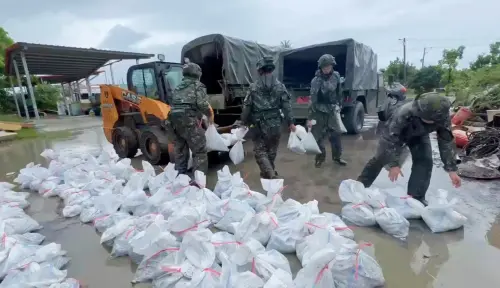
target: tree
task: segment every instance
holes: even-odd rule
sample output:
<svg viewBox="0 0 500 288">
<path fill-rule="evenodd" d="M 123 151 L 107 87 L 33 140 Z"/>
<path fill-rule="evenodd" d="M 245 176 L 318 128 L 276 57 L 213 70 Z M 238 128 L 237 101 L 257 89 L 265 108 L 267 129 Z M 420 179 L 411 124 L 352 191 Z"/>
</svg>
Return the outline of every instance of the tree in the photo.
<svg viewBox="0 0 500 288">
<path fill-rule="evenodd" d="M 490 44 L 490 50 L 489 54 L 484 54 L 478 55 L 477 59 L 473 62 L 470 65 L 471 70 L 477 70 L 484 67 L 500 64 L 500 42 L 497 42 Z"/>
<path fill-rule="evenodd" d="M 289 40 L 283 40 L 282 42 L 281 40 L 280 47 L 283 49 L 288 49 L 292 48 L 291 41 Z"/>
<path fill-rule="evenodd" d="M 7 31 L 5 31 L 1 26 L 0 29 L 0 74 L 4 75 L 5 55 L 6 49 L 14 43 L 13 39 L 8 35 Z"/>
<path fill-rule="evenodd" d="M 463 59 L 463 55 L 465 48 L 465 46 L 459 46 L 458 48 L 454 49 L 444 49 L 442 54 L 442 58 L 439 62 L 439 64 L 442 68 L 447 70 L 446 77 L 447 77 L 445 83 L 447 85 L 451 85 L 453 80 L 452 76 L 454 71 L 456 71 L 458 64 L 459 60 Z"/>
<path fill-rule="evenodd" d="M 57 102 L 61 96 L 61 92 L 59 88 L 49 84 L 36 84 L 34 91 L 35 97 L 38 109 L 43 110 L 57 110 Z"/>
<path fill-rule="evenodd" d="M 404 83 L 404 68 L 405 66 L 403 62 L 400 58 L 396 58 L 395 60 L 391 61 L 384 71 L 384 78 L 386 79 L 390 79 L 392 80 L 388 82 L 393 82 L 391 81 L 397 82 Z M 407 78 L 407 82 L 411 82 L 411 80 L 416 73 L 417 69 L 414 65 L 407 63 L 406 64 Z"/>
<path fill-rule="evenodd" d="M 417 94 L 433 91 L 432 90 L 440 87 L 440 83 L 442 75 L 442 69 L 438 66 L 428 66 L 424 67 L 416 72 L 409 85 L 409 89 L 410 88 L 414 89 Z"/>
</svg>

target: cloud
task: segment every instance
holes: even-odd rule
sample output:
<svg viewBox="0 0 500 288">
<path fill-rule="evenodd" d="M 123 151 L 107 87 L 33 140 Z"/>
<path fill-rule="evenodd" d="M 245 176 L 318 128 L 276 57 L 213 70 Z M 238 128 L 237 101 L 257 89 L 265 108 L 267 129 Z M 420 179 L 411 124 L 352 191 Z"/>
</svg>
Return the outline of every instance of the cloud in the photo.
<svg viewBox="0 0 500 288">
<path fill-rule="evenodd" d="M 214 32 L 276 46 L 282 40 L 290 40 L 295 47 L 345 38 L 353 38 L 372 47 L 379 57 L 379 68 L 387 65 L 389 61 L 403 55 L 401 38 L 407 38 L 407 60 L 419 66 L 423 50 L 427 46 L 426 63 L 431 64 L 440 60 L 443 48 L 454 48 L 464 44 L 467 48 L 461 65 L 466 66 L 480 53 L 487 52 L 489 43 L 499 39 L 500 35 L 497 28 L 497 12 L 500 8 L 500 2 L 493 0 L 360 0 L 341 1 L 321 0 L 273 0 L 236 1 L 232 0 L 204 1 L 170 1 L 150 0 L 139 3 L 135 0 L 109 0 L 105 1 L 89 0 L 84 2 L 55 0 L 47 1 L 26 0 L 22 10 L 13 2 L 8 2 L 1 7 L 8 18 L 3 18 L 0 23 L 16 40 L 21 41 L 88 47 L 104 47 L 113 49 L 165 54 L 169 61 L 179 61 L 181 46 L 196 37 Z"/>
</svg>

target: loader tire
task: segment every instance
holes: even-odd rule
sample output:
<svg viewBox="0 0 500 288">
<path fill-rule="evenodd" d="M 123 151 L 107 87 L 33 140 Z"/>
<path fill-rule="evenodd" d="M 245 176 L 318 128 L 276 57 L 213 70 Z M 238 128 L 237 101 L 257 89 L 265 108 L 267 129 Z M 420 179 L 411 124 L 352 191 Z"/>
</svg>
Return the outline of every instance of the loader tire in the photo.
<svg viewBox="0 0 500 288">
<path fill-rule="evenodd" d="M 140 147 L 146 161 L 150 162 L 153 165 L 162 165 L 170 163 L 170 158 L 168 148 L 168 138 L 165 131 L 158 127 L 150 127 L 141 132 L 140 141 Z"/>
<path fill-rule="evenodd" d="M 114 129 L 112 136 L 113 143 L 112 143 L 117 154 L 121 158 L 133 158 L 137 153 L 139 145 L 137 137 L 135 133 L 131 128 L 127 127 L 119 127 Z"/>
<path fill-rule="evenodd" d="M 353 107 L 348 107 L 344 109 L 344 113 L 343 122 L 348 134 L 359 134 L 363 128 L 364 122 L 364 118 L 365 114 L 364 107 L 362 102 L 356 101 Z"/>
</svg>

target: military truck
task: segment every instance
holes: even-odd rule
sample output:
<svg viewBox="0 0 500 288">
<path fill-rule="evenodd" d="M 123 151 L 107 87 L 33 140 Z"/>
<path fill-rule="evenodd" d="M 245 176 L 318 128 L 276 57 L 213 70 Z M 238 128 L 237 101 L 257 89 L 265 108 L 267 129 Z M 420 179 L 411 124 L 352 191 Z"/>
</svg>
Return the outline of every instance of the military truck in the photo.
<svg viewBox="0 0 500 288">
<path fill-rule="evenodd" d="M 335 57 L 337 64 L 334 69 L 339 72 L 343 80 L 342 86 L 344 99 L 342 113 L 343 123 L 350 134 L 358 134 L 363 127 L 365 113 L 376 113 L 376 108 L 384 103 L 387 97 L 383 86 L 382 74 L 377 72 L 377 56 L 370 47 L 351 39 L 345 39 L 336 41 L 312 45 L 295 49 L 289 49 L 280 53 L 277 69 L 279 77 L 292 95 L 292 108 L 297 119 L 306 119 L 310 100 L 310 84 L 317 67 L 317 61 L 321 55 L 329 53 Z"/>
<path fill-rule="evenodd" d="M 243 100 L 247 93 L 249 85 L 257 79 L 256 63 L 263 56 L 273 57 L 277 62 L 281 50 L 277 47 L 273 47 L 231 37 L 219 34 L 211 34 L 194 39 L 183 46 L 181 54 L 181 63 L 184 63 L 188 58 L 190 62 L 198 64 L 202 69 L 203 73 L 200 80 L 206 87 L 210 102 L 215 114 L 215 122 L 221 125 L 228 125 L 233 123 L 241 114 Z"/>
</svg>

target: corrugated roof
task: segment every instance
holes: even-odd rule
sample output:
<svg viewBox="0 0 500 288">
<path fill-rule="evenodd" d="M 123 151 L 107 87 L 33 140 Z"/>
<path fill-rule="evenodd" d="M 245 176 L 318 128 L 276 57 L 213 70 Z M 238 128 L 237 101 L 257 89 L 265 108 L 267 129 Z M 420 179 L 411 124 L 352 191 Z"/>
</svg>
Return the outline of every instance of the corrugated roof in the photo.
<svg viewBox="0 0 500 288">
<path fill-rule="evenodd" d="M 24 74 L 23 66 L 21 61 L 20 52 L 24 52 L 26 59 L 29 72 L 32 75 L 58 75 L 55 77 L 62 82 L 69 82 L 78 80 L 87 77 L 111 60 L 122 60 L 145 59 L 151 58 L 155 54 L 150 54 L 104 50 L 89 48 L 83 48 L 60 46 L 19 42 L 14 44 L 6 49 L 5 66 L 5 73 L 8 75 L 15 75 L 15 70 L 13 64 L 13 59 L 17 63 L 20 73 Z"/>
</svg>

